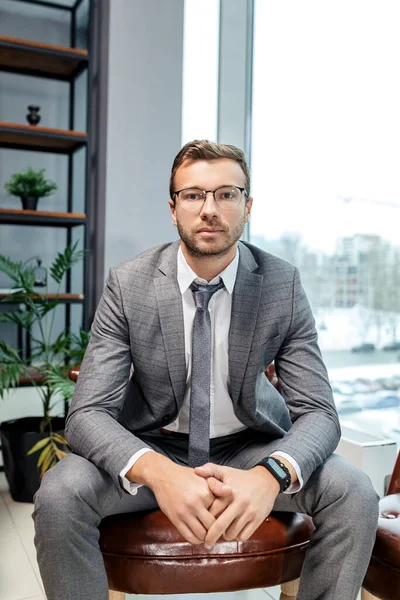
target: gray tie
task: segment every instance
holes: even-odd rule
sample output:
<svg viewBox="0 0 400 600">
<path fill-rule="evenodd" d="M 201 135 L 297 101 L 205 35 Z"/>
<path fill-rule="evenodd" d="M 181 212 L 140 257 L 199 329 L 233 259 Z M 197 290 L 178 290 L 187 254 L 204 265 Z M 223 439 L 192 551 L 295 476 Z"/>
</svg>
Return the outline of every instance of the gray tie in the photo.
<svg viewBox="0 0 400 600">
<path fill-rule="evenodd" d="M 189 448 L 188 465 L 193 467 L 202 465 L 209 461 L 210 433 L 210 395 L 211 373 L 211 322 L 208 305 L 213 294 L 224 286 L 223 281 L 214 285 L 204 285 L 193 282 L 190 287 L 193 293 L 196 306 L 196 310 L 193 327 L 190 407 L 189 430 Z"/>
</svg>

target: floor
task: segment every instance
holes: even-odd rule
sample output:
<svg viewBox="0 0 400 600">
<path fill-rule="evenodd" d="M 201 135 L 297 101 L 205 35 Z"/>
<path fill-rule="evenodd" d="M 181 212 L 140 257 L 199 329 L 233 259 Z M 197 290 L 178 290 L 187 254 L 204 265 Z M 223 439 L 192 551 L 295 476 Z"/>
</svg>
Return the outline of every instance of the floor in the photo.
<svg viewBox="0 0 400 600">
<path fill-rule="evenodd" d="M 0 473 L 0 600 L 46 600 L 42 583 L 38 568 L 33 540 L 34 533 L 33 522 L 31 516 L 33 508 L 31 504 L 14 502 L 9 495 L 4 473 Z M 213 594 L 221 600 L 223 595 L 228 600 L 280 600 L 280 587 L 272 588 L 225 594 Z M 175 596 L 134 596 L 128 595 L 126 600 L 172 600 Z M 210 594 L 184 595 L 184 600 L 213 600 Z"/>
</svg>

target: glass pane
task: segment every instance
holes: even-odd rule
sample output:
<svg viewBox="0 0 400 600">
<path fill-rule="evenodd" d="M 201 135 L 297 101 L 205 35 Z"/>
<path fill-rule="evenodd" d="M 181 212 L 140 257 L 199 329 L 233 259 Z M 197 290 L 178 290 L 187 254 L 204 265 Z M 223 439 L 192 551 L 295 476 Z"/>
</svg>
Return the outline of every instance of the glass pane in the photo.
<svg viewBox="0 0 400 600">
<path fill-rule="evenodd" d="M 397 1 L 373 2 L 338 0 L 326 4 L 316 0 L 277 2 L 255 1 L 255 27 L 252 149 L 252 193 L 254 201 L 251 229 L 252 242 L 298 266 L 316 318 L 320 344 L 329 372 L 342 422 L 378 434 L 384 433 L 400 440 L 400 236 L 400 88 L 397 75 L 400 64 L 400 40 L 398 33 L 400 6 Z"/>
</svg>

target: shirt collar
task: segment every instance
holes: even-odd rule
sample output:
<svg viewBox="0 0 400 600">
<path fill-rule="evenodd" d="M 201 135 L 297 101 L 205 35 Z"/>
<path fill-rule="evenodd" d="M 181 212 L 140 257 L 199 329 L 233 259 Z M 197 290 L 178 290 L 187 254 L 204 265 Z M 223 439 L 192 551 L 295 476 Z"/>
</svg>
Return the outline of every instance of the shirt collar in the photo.
<svg viewBox="0 0 400 600">
<path fill-rule="evenodd" d="M 235 257 L 227 267 L 222 272 L 209 282 L 206 281 L 198 277 L 188 264 L 183 254 L 181 245 L 178 250 L 177 259 L 177 278 L 179 287 L 182 295 L 184 294 L 194 280 L 195 280 L 201 283 L 210 284 L 218 283 L 221 278 L 228 293 L 232 294 L 235 283 L 239 260 L 239 250 L 238 248 Z"/>
</svg>

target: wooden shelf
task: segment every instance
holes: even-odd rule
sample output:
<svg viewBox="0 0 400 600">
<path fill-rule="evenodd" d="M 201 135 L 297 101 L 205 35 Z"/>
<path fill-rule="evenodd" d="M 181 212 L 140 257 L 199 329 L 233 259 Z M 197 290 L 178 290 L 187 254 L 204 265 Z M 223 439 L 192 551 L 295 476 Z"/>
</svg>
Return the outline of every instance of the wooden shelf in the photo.
<svg viewBox="0 0 400 600">
<path fill-rule="evenodd" d="M 87 133 L 66 130 L 51 129 L 43 127 L 26 125 L 4 122 L 0 122 L 0 147 L 7 148 L 47 152 L 65 154 L 70 154 L 87 144 Z"/>
<path fill-rule="evenodd" d="M 66 213 L 28 210 L 6 209 L 0 209 L 0 224 L 17 225 L 52 226 L 50 227 L 65 227 L 69 228 L 84 224 L 86 223 L 86 215 L 77 213 Z"/>
<path fill-rule="evenodd" d="M 89 58 L 87 50 L 62 47 L 4 36 L 0 36 L 0 70 L 26 75 L 35 76 L 70 81 L 87 67 Z"/>
<path fill-rule="evenodd" d="M 61 303 L 66 304 L 81 304 L 84 300 L 84 295 L 80 294 L 62 293 L 58 295 L 56 294 L 51 293 L 47 294 L 39 294 L 49 300 L 59 299 Z M 12 294 L 8 293 L 0 293 L 0 301 L 3 300 L 10 299 Z M 16 299 L 15 302 L 8 302 L 11 304 L 20 304 L 24 302 L 22 300 Z M 32 299 L 34 300 L 35 298 L 33 295 Z"/>
</svg>

